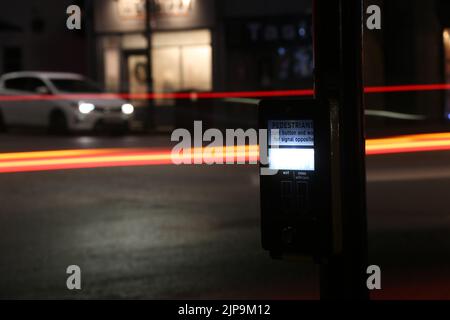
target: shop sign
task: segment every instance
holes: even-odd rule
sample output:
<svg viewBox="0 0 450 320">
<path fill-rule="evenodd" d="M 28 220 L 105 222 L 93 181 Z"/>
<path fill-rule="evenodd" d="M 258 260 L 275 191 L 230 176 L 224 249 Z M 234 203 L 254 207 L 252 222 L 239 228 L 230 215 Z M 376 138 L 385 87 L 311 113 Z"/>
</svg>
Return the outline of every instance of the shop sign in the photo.
<svg viewBox="0 0 450 320">
<path fill-rule="evenodd" d="M 154 14 L 158 15 L 175 16 L 186 15 L 193 11 L 195 3 L 195 0 L 153 0 L 153 8 Z"/>
</svg>

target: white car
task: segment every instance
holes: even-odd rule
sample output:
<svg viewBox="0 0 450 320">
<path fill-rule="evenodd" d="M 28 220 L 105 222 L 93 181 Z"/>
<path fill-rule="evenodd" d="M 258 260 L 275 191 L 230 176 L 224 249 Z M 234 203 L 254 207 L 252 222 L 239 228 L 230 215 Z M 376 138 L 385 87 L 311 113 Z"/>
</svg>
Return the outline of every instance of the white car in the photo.
<svg viewBox="0 0 450 320">
<path fill-rule="evenodd" d="M 78 74 L 49 72 L 18 72 L 6 74 L 0 77 L 0 126 L 6 127 L 18 125 L 48 127 L 53 133 L 63 133 L 71 131 L 91 130 L 108 126 L 113 126 L 118 128 L 127 129 L 134 113 L 134 106 L 115 95 L 108 95 L 107 99 L 101 96 L 102 91 L 86 78 Z M 86 99 L 82 96 L 86 94 Z"/>
</svg>

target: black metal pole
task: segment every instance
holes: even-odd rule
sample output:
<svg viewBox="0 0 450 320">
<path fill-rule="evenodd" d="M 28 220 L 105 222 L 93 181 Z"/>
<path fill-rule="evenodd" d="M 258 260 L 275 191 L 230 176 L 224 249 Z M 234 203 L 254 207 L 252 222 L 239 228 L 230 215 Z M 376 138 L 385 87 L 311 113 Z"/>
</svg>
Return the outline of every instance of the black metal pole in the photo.
<svg viewBox="0 0 450 320">
<path fill-rule="evenodd" d="M 152 5 L 151 0 L 145 0 L 145 35 L 147 42 L 147 48 L 146 52 L 147 56 L 147 93 L 153 93 L 153 81 L 152 58 L 152 28 L 151 21 Z M 152 99 L 151 101 L 149 98 L 147 101 L 147 108 L 146 121 L 145 125 L 147 129 L 154 129 L 154 113 L 155 113 Z"/>
<path fill-rule="evenodd" d="M 87 60 L 87 73 L 90 78 L 99 81 L 98 77 L 98 73 L 94 66 L 96 65 L 96 57 L 95 52 L 96 54 L 95 46 L 96 38 L 94 24 L 94 16 L 95 18 L 93 0 L 85 0 L 85 6 L 84 11 L 85 9 L 86 37 L 87 44 L 86 48 L 87 54 L 86 52 Z"/>
<path fill-rule="evenodd" d="M 366 272 L 368 258 L 367 251 L 366 183 L 365 160 L 365 143 L 363 97 L 362 68 L 362 41 L 363 23 L 362 0 L 314 0 L 315 66 L 315 86 L 316 98 L 329 104 L 337 107 L 338 113 L 335 125 L 339 127 L 339 135 L 335 137 L 338 144 L 339 154 L 339 180 L 338 191 L 340 202 L 338 208 L 342 217 L 342 252 L 320 266 L 321 298 L 327 300 L 352 299 L 365 300 L 370 298 L 366 284 L 367 277 Z"/>
</svg>

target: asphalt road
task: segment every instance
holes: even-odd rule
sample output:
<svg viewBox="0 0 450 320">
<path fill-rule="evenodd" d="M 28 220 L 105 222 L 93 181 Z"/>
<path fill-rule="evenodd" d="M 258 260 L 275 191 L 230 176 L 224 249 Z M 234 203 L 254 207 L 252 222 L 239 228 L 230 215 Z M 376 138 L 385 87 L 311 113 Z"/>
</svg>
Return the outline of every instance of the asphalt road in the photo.
<svg viewBox="0 0 450 320">
<path fill-rule="evenodd" d="M 0 298 L 139 298 L 164 299 L 169 298 L 318 299 L 318 272 L 315 266 L 307 262 L 272 261 L 259 245 L 259 192 L 258 171 L 255 166 L 159 166 L 154 167 L 114 168 L 7 174 L 0 175 L 0 253 Z M 370 263 L 381 265 L 383 290 L 373 294 L 373 298 L 400 299 L 417 298 L 450 299 L 450 152 L 424 153 L 368 157 L 368 195 L 370 242 Z M 116 146 L 147 147 L 168 145 L 168 137 L 77 137 L 55 138 L 40 134 L 16 134 L 0 136 L 1 152 L 73 148 L 111 147 Z M 75 264 L 82 268 L 82 291 L 74 292 L 66 289 L 66 267 Z"/>
</svg>

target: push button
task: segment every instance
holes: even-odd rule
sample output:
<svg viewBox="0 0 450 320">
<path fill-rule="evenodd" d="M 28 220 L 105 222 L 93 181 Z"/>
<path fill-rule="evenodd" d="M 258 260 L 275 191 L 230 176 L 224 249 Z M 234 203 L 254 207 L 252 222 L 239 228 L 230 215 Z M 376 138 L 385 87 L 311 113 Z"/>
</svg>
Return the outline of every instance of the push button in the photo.
<svg viewBox="0 0 450 320">
<path fill-rule="evenodd" d="M 282 181 L 281 184 L 281 197 L 283 198 L 287 197 L 291 197 L 293 194 L 293 183 L 290 181 Z"/>
<path fill-rule="evenodd" d="M 307 182 L 297 182 L 297 193 L 298 205 L 299 207 L 303 212 L 307 210 L 309 205 L 309 187 Z"/>
<path fill-rule="evenodd" d="M 282 207 L 282 211 L 284 214 L 288 214 L 291 212 L 293 203 L 293 199 L 295 199 L 295 194 L 293 188 L 294 185 L 292 181 L 282 181 L 281 184 L 281 195 Z"/>
<path fill-rule="evenodd" d="M 287 227 L 282 230 L 281 239 L 284 245 L 285 245 L 289 246 L 293 244 L 295 240 L 295 229 L 292 227 Z"/>
</svg>

